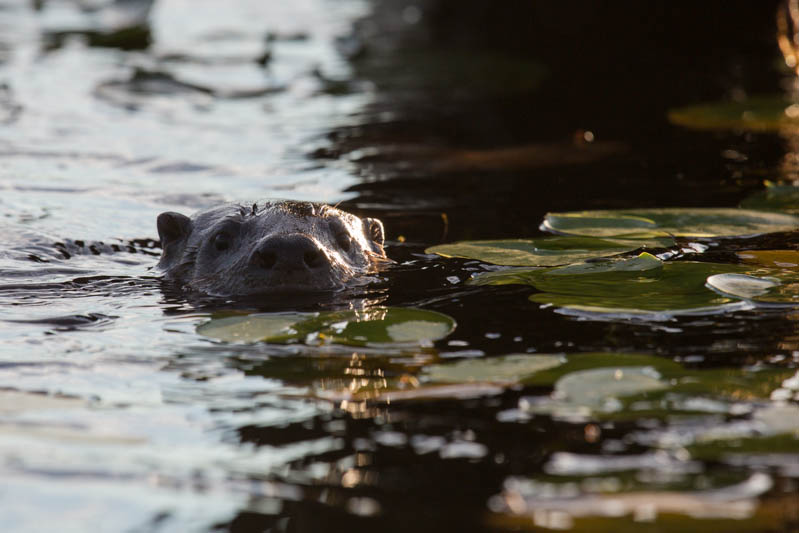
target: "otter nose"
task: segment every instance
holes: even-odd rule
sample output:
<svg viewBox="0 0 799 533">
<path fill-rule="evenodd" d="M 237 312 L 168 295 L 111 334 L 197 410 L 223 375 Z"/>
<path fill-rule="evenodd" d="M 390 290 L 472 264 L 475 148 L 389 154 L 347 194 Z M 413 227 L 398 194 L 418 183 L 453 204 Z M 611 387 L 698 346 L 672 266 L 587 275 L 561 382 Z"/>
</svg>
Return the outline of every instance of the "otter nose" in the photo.
<svg viewBox="0 0 799 533">
<path fill-rule="evenodd" d="M 329 260 L 317 243 L 308 237 L 300 234 L 291 234 L 289 235 L 278 235 L 267 237 L 261 240 L 250 258 L 250 264 L 258 268 L 265 269 L 290 270 L 318 269 L 329 265 Z"/>
</svg>

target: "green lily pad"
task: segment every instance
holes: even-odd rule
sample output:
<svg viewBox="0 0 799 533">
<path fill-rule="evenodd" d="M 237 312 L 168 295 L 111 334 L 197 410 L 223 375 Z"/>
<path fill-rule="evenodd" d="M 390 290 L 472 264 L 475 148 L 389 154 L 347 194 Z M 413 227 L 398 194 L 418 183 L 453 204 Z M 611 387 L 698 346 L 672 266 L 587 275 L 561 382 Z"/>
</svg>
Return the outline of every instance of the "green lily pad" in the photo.
<svg viewBox="0 0 799 533">
<path fill-rule="evenodd" d="M 795 306 L 799 305 L 799 253 L 795 250 L 757 250 L 753 251 L 741 251 L 736 254 L 744 264 L 749 267 L 745 271 L 737 273 L 725 273 L 709 276 L 707 280 L 707 286 L 723 295 L 745 299 L 756 303 Z"/>
<path fill-rule="evenodd" d="M 662 248 L 672 246 L 674 241 L 667 238 L 643 240 L 627 239 L 604 239 L 580 237 L 546 237 L 535 239 L 468 241 L 435 246 L 427 249 L 425 253 L 432 253 L 447 257 L 457 257 L 477 260 L 498 265 L 513 266 L 559 266 L 598 257 L 604 257 L 616 255 L 642 248 Z"/>
<path fill-rule="evenodd" d="M 397 343 L 425 343 L 443 338 L 453 331 L 456 326 L 454 319 L 440 313 L 420 309 L 404 308 L 377 307 L 358 311 L 351 310 L 314 313 L 267 313 L 228 317 L 214 318 L 198 327 L 197 334 L 228 342 L 254 343 L 260 341 L 278 343 L 306 342 L 312 344 L 331 343 L 362 346 L 370 344 Z"/>
<path fill-rule="evenodd" d="M 662 376 L 652 367 L 618 367 L 589 369 L 572 372 L 559 379 L 555 384 L 554 391 L 550 397 L 538 398 L 529 397 L 522 400 L 519 405 L 525 412 L 547 414 L 564 419 L 585 418 L 595 414 L 620 412 L 624 406 L 620 398 L 668 389 L 669 385 L 662 380 Z"/>
<path fill-rule="evenodd" d="M 449 364 L 432 365 L 424 368 L 421 374 L 434 382 L 465 383 L 475 382 L 498 383 L 516 383 L 539 372 L 559 366 L 566 360 L 562 356 L 548 355 L 514 354 L 505 356 L 464 360 Z"/>
<path fill-rule="evenodd" d="M 722 296 L 704 286 L 708 277 L 716 274 L 742 272 L 746 268 L 738 265 L 690 262 L 663 262 L 645 253 L 635 258 L 615 261 L 580 263 L 563 267 L 544 269 L 518 269 L 480 274 L 470 282 L 480 285 L 525 284 L 532 285 L 541 292 L 530 295 L 530 300 L 538 303 L 596 313 L 610 313 L 643 315 L 649 313 L 712 312 L 736 300 Z"/>
<path fill-rule="evenodd" d="M 642 354 L 584 353 L 565 356 L 561 364 L 537 372 L 523 379 L 522 384 L 530 386 L 554 386 L 552 395 L 525 397 L 519 407 L 527 413 L 552 415 L 558 418 L 637 419 L 644 417 L 655 419 L 668 420 L 679 414 L 683 416 L 751 412 L 754 420 L 764 432 L 767 427 L 770 434 L 784 433 L 790 422 L 778 423 L 766 416 L 773 411 L 763 410 L 763 406 L 773 393 L 796 375 L 795 370 L 780 368 L 764 368 L 756 370 L 739 368 L 688 369 L 670 359 Z M 710 427 L 696 432 L 697 438 L 709 436 Z M 793 411 L 789 411 L 791 417 L 798 416 Z"/>
<path fill-rule="evenodd" d="M 696 370 L 688 369 L 668 358 L 644 354 L 611 353 L 599 352 L 567 355 L 563 365 L 540 371 L 522 381 L 525 385 L 542 386 L 552 385 L 568 374 L 589 370 L 630 367 L 645 367 L 654 369 L 669 383 L 671 391 L 686 395 L 697 396 L 710 393 L 714 396 L 734 398 L 738 400 L 756 400 L 769 398 L 771 392 L 783 385 L 785 380 L 795 376 L 795 370 L 780 368 L 763 368 L 756 371 L 744 368 L 721 368 Z"/>
<path fill-rule="evenodd" d="M 772 185 L 767 186 L 765 190 L 756 193 L 741 201 L 741 208 L 760 210 L 781 212 L 795 215 L 799 214 L 799 187 L 791 185 Z"/>
<path fill-rule="evenodd" d="M 663 382 L 659 373 L 651 367 L 616 367 L 585 370 L 571 373 L 560 379 L 555 385 L 554 396 L 564 401 L 587 406 L 591 408 L 607 407 L 607 400 L 612 398 L 628 396 L 668 388 L 667 384 Z"/>
<path fill-rule="evenodd" d="M 707 278 L 707 285 L 721 293 L 741 298 L 751 299 L 767 294 L 769 290 L 780 285 L 779 280 L 763 278 L 741 274 L 717 274 Z"/>
<path fill-rule="evenodd" d="M 795 230 L 799 225 L 799 217 L 786 214 L 731 208 L 657 208 L 645 209 L 590 211 L 547 214 L 541 229 L 561 234 L 602 238 L 613 237 L 641 238 L 648 237 L 679 236 L 688 237 L 735 237 L 752 236 L 766 233 Z"/>
<path fill-rule="evenodd" d="M 678 125 L 694 129 L 709 130 L 732 130 L 766 132 L 779 131 L 788 132 L 799 131 L 799 105 L 781 96 L 765 96 L 749 99 L 739 102 L 719 102 L 689 106 L 672 110 L 668 113 L 668 117 L 671 122 Z"/>
<path fill-rule="evenodd" d="M 646 354 L 636 354 L 595 352 L 593 353 L 585 353 L 571 354 L 565 357 L 565 361 L 562 365 L 541 371 L 523 380 L 523 385 L 542 386 L 553 385 L 563 377 L 569 374 L 586 370 L 592 370 L 608 368 L 633 367 L 650 367 L 667 377 L 679 376 L 684 371 L 682 365 L 670 359 Z"/>
<path fill-rule="evenodd" d="M 764 304 L 785 304 L 793 306 L 799 305 L 799 273 L 794 270 L 767 268 L 761 268 L 755 271 L 762 275 L 738 274 L 719 274 L 708 277 L 707 286 L 724 295 L 745 299 Z"/>
</svg>

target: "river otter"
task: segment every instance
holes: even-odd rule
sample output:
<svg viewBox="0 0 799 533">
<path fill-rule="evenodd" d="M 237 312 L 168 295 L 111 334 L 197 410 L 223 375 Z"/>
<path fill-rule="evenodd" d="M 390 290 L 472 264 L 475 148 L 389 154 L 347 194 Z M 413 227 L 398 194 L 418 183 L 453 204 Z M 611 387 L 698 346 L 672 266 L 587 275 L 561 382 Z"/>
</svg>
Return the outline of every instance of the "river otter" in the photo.
<svg viewBox="0 0 799 533">
<path fill-rule="evenodd" d="M 297 291 L 316 290 L 332 290 L 345 287 L 360 275 L 375 271 L 378 266 L 389 261 L 383 249 L 384 231 L 382 223 L 374 218 L 361 218 L 324 204 L 289 201 L 268 201 L 249 204 L 230 203 L 200 211 L 190 218 L 177 212 L 165 212 L 158 216 L 157 225 L 163 251 L 157 267 L 164 272 L 166 279 L 174 280 L 193 290 L 217 296 L 244 295 L 279 290 Z"/>
</svg>

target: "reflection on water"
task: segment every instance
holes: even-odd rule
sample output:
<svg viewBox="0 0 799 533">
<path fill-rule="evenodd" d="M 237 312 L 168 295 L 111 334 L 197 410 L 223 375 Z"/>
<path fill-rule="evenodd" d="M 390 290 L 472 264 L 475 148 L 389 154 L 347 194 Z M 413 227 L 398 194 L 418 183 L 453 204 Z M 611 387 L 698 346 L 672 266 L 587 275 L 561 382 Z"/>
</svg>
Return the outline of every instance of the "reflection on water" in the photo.
<svg viewBox="0 0 799 533">
<path fill-rule="evenodd" d="M 666 109 L 702 100 L 709 84 L 727 83 L 721 61 L 686 64 L 686 56 L 756 58 L 750 80 L 772 80 L 761 49 L 743 37 L 760 32 L 754 4 L 734 18 L 747 22 L 747 32 L 716 25 L 726 37 L 707 40 L 706 21 L 731 18 L 724 2 L 660 8 L 651 3 L 558 5 L 537 3 L 500 10 L 481 2 L 326 0 L 280 2 L 188 0 L 70 1 L 0 0 L 0 469 L 3 530 L 136 531 L 471 531 L 565 529 L 588 531 L 793 531 L 799 520 L 794 502 L 799 480 L 799 356 L 795 309 L 740 306 L 723 312 L 629 317 L 591 312 L 566 314 L 536 303 L 548 295 L 528 285 L 476 286 L 466 280 L 498 268 L 473 259 L 440 259 L 423 252 L 443 240 L 535 238 L 546 212 L 661 206 L 735 206 L 741 199 L 790 211 L 794 190 L 762 189 L 763 177 L 795 181 L 779 134 L 695 133 L 668 126 Z M 155 277 L 155 216 L 162 211 L 195 209 L 224 200 L 272 196 L 339 202 L 386 221 L 394 268 L 369 286 L 323 297 L 228 301 L 189 294 Z M 758 251 L 794 246 L 790 232 L 765 238 L 685 246 L 724 262 L 785 261 L 786 256 Z M 662 28 L 679 28 L 685 40 L 652 39 Z M 613 284 L 603 287 L 628 306 L 635 302 Z M 737 51 L 703 47 L 743 42 Z M 767 29 L 773 33 L 773 6 L 768 6 Z"/>
</svg>

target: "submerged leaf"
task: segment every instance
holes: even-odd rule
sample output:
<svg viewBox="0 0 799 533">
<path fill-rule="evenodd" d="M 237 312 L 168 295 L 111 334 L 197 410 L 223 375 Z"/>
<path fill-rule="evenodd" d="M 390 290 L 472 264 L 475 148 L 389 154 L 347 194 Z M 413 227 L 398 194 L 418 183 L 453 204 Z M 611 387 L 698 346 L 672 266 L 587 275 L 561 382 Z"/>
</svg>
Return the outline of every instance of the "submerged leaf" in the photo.
<svg viewBox="0 0 799 533">
<path fill-rule="evenodd" d="M 400 342 L 423 343 L 444 338 L 455 329 L 455 321 L 444 314 L 420 309 L 377 307 L 359 311 L 352 310 L 315 313 L 268 313 L 212 319 L 196 328 L 199 334 L 227 342 L 240 342 L 251 343 L 259 341 L 281 343 L 300 342 L 360 345 Z"/>
<path fill-rule="evenodd" d="M 562 234 L 595 237 L 621 237 L 632 238 L 675 236 L 694 237 L 741 237 L 781 231 L 790 231 L 799 227 L 799 217 L 779 213 L 731 208 L 657 208 L 645 209 L 591 211 L 547 214 L 542 225 L 542 229 Z"/>
<path fill-rule="evenodd" d="M 556 237 L 530 239 L 483 241 L 466 241 L 450 244 L 434 246 L 427 249 L 425 253 L 433 253 L 446 257 L 458 257 L 477 260 L 498 265 L 513 266 L 558 266 L 594 258 L 612 256 L 632 251 L 641 248 L 663 248 L 673 245 L 672 239 L 651 239 L 645 240 L 623 239 L 604 239 L 580 237 Z"/>
</svg>

